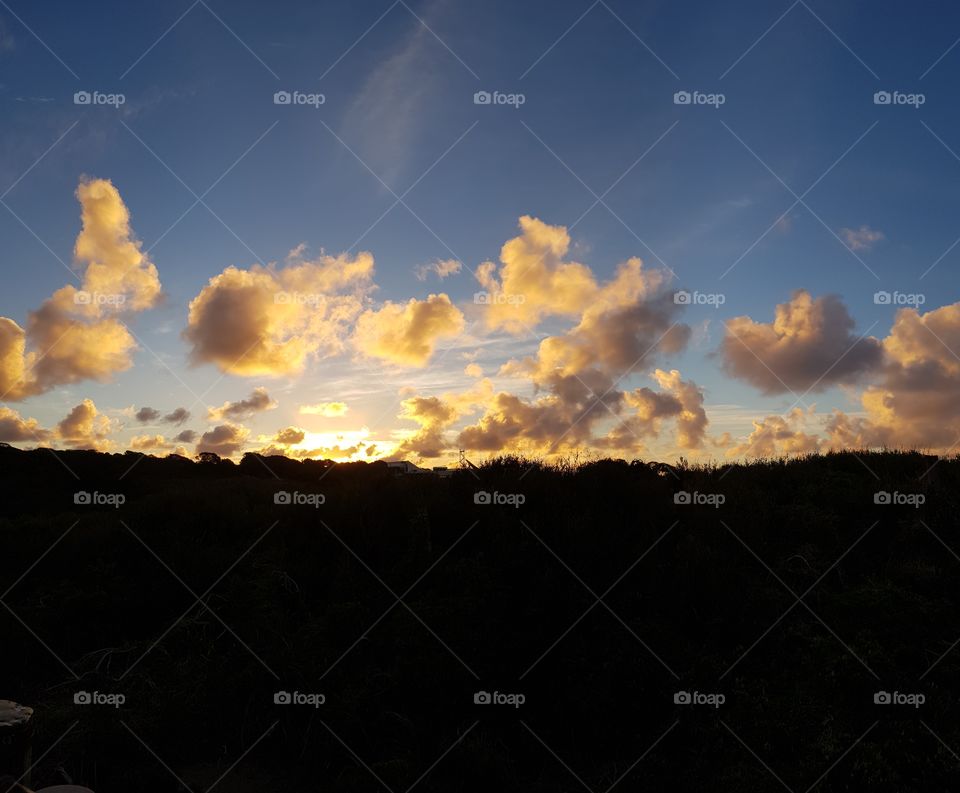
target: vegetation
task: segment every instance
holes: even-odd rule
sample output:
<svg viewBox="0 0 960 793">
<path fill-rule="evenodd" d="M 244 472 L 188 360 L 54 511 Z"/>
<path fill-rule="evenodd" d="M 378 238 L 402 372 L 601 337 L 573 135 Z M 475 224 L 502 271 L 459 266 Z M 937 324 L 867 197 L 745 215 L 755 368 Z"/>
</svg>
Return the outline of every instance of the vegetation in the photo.
<svg viewBox="0 0 960 793">
<path fill-rule="evenodd" d="M 846 453 L 732 466 L 667 466 L 609 460 L 556 467 L 505 457 L 451 476 L 393 476 L 384 463 L 338 464 L 248 455 L 240 462 L 1 448 L 0 453 L 0 600 L 0 695 L 36 707 L 35 758 L 78 723 L 40 762 L 33 781 L 52 785 L 67 776 L 100 792 L 177 790 L 172 771 L 195 791 L 205 790 L 242 757 L 217 789 L 290 791 L 496 791 L 654 790 L 726 791 L 801 790 L 932 792 L 958 789 L 960 726 L 954 715 L 960 694 L 960 583 L 960 462 L 911 453 Z M 124 695 L 122 707 L 74 704 L 79 691 Z M 922 706 L 874 704 L 877 691 L 925 695 Z M 478 691 L 524 695 L 522 706 L 474 704 Z M 324 705 L 274 704 L 279 691 L 325 695 Z M 675 704 L 677 691 L 724 696 L 721 706 Z M 123 504 L 76 504 L 76 492 L 123 495 Z M 324 503 L 314 506 L 294 494 L 323 494 Z M 890 504 L 875 503 L 878 491 L 892 494 Z"/>
</svg>

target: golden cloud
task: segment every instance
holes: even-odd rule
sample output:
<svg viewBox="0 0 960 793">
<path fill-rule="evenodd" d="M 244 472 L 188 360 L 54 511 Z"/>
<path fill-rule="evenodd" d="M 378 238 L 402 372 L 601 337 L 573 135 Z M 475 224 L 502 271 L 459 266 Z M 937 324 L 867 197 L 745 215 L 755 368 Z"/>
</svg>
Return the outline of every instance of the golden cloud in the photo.
<svg viewBox="0 0 960 793">
<path fill-rule="evenodd" d="M 303 415 L 317 415 L 325 417 L 337 417 L 345 415 L 348 411 L 348 405 L 343 402 L 323 402 L 311 405 L 301 405 L 298 412 Z"/>
<path fill-rule="evenodd" d="M 196 449 L 196 454 L 207 453 L 213 453 L 223 457 L 231 457 L 237 454 L 244 446 L 249 435 L 249 430 L 244 426 L 228 423 L 217 426 L 213 429 L 204 433 L 197 444 Z"/>
<path fill-rule="evenodd" d="M 127 209 L 116 187 L 109 180 L 98 179 L 82 181 L 75 194 L 81 205 L 82 227 L 74 245 L 75 258 L 84 271 L 80 288 L 68 284 L 58 290 L 37 310 L 29 313 L 26 331 L 9 318 L 0 318 L 0 391 L 6 400 L 20 400 L 60 385 L 89 379 L 103 381 L 131 366 L 135 341 L 119 317 L 124 313 L 135 313 L 155 306 L 161 297 L 161 287 L 156 267 L 141 249 L 141 243 L 134 238 Z"/>
<path fill-rule="evenodd" d="M 302 372 L 308 360 L 326 357 L 342 351 L 349 326 L 363 310 L 363 298 L 373 287 L 374 260 L 371 254 L 362 252 L 352 259 L 345 254 L 338 257 L 324 255 L 313 261 L 299 261 L 300 249 L 296 249 L 292 262 L 283 267 L 254 265 L 249 271 L 230 266 L 212 279 L 189 304 L 188 325 L 183 335 L 192 345 L 191 358 L 194 363 L 213 363 L 224 372 L 241 375 L 278 376 Z"/>
<path fill-rule="evenodd" d="M 724 370 L 733 377 L 745 380 L 769 395 L 795 391 L 799 392 L 820 391 L 841 383 L 851 383 L 878 367 L 882 357 L 881 343 L 873 337 L 858 338 L 853 333 L 854 322 L 838 296 L 826 295 L 815 299 L 805 290 L 797 290 L 788 303 L 778 304 L 773 323 L 759 323 L 746 316 L 735 317 L 726 323 L 726 333 L 720 349 Z"/>
<path fill-rule="evenodd" d="M 427 363 L 433 354 L 437 344 L 441 339 L 455 337 L 462 333 L 464 326 L 463 315 L 446 294 L 430 294 L 426 300 L 412 299 L 405 304 L 387 302 L 378 311 L 368 310 L 359 317 L 354 338 L 355 345 L 364 355 L 383 359 L 398 365 L 421 367 Z"/>
<path fill-rule="evenodd" d="M 208 421 L 235 420 L 247 419 L 257 413 L 277 408 L 277 402 L 273 401 L 264 387 L 256 387 L 247 399 L 234 402 L 224 402 L 222 406 L 208 409 Z"/>
</svg>

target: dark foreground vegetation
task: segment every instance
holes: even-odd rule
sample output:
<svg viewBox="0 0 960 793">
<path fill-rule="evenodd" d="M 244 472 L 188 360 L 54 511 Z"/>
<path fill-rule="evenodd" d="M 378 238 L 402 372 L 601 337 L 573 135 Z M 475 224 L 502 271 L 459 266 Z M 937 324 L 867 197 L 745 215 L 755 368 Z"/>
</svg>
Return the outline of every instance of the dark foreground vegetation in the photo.
<svg viewBox="0 0 960 793">
<path fill-rule="evenodd" d="M 335 465 L 248 456 L 240 463 L 3 448 L 0 457 L 0 696 L 35 706 L 34 786 L 72 779 L 101 793 L 172 791 L 326 791 L 633 791 L 956 791 L 960 784 L 960 628 L 960 462 L 910 453 L 843 454 L 715 468 L 669 467 L 611 461 L 552 468 L 508 458 L 448 476 L 393 476 L 384 463 Z M 474 704 L 478 691 L 519 696 L 498 704 Z M 112 704 L 84 704 L 80 691 L 114 698 Z M 75 504 L 76 492 L 91 493 L 91 504 Z M 674 503 L 680 491 L 694 504 Z"/>
</svg>

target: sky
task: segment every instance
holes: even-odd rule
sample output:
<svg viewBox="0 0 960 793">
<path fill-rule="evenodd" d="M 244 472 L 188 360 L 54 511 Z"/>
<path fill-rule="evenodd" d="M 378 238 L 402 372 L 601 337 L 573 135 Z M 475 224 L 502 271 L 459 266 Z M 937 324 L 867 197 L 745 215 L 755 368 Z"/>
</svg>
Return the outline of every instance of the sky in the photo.
<svg viewBox="0 0 960 793">
<path fill-rule="evenodd" d="M 173 0 L 159 4 L 0 1 L 0 262 L 0 440 L 22 446 L 232 456 L 252 451 L 341 460 L 404 458 L 429 466 L 498 454 L 712 460 L 798 454 L 837 448 L 911 447 L 951 454 L 960 442 L 960 301 L 959 286 L 960 115 L 954 89 L 960 68 L 960 8 L 932 1 L 922 14 L 895 2 L 533 2 L 247 2 Z"/>
</svg>

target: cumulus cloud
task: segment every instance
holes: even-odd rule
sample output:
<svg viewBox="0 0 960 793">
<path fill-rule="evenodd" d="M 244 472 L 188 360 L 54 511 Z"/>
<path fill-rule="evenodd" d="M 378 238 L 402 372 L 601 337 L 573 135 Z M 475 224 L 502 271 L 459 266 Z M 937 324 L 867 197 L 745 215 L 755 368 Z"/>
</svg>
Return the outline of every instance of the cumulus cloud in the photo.
<svg viewBox="0 0 960 793">
<path fill-rule="evenodd" d="M 256 387 L 248 398 L 235 402 L 226 402 L 218 408 L 209 408 L 208 413 L 208 421 L 220 421 L 225 419 L 238 420 L 248 418 L 257 413 L 277 408 L 277 403 L 271 399 L 265 387 Z"/>
<path fill-rule="evenodd" d="M 420 429 L 402 441 L 397 450 L 400 456 L 411 454 L 424 458 L 435 458 L 450 450 L 451 445 L 447 438 L 447 432 L 455 422 L 489 402 L 493 395 L 493 383 L 486 378 L 467 392 L 427 396 L 412 396 L 402 401 L 401 419 L 416 422 Z"/>
<path fill-rule="evenodd" d="M 854 417 L 837 411 L 826 427 L 833 445 L 849 447 L 903 446 L 943 450 L 949 449 L 960 437 L 960 361 L 954 351 L 960 349 L 960 303 L 954 303 L 923 313 L 914 308 L 900 309 L 889 334 L 883 341 L 884 364 L 877 383 L 870 385 L 860 396 L 865 415 Z"/>
<path fill-rule="evenodd" d="M 177 426 L 181 425 L 190 418 L 191 414 L 186 408 L 178 407 L 169 413 L 163 416 L 163 421 Z"/>
<path fill-rule="evenodd" d="M 778 304 L 773 323 L 756 322 L 747 316 L 736 317 L 726 322 L 726 332 L 720 350 L 724 370 L 731 376 L 747 381 L 768 395 L 789 392 L 821 391 L 838 384 L 854 382 L 868 372 L 877 368 L 882 358 L 881 343 L 873 337 L 858 338 L 853 332 L 854 322 L 840 298 L 830 294 L 815 299 L 805 290 L 797 290 L 788 303 Z"/>
<path fill-rule="evenodd" d="M 337 417 L 345 415 L 348 411 L 348 405 L 343 402 L 322 402 L 316 404 L 300 406 L 299 413 L 303 415 L 317 415 L 325 417 Z"/>
<path fill-rule="evenodd" d="M 155 306 L 161 298 L 161 287 L 156 267 L 143 252 L 131 229 L 129 213 L 116 187 L 107 179 L 83 180 L 75 193 L 81 205 L 82 227 L 74 245 L 74 256 L 83 273 L 80 288 L 70 285 L 60 288 L 35 311 L 30 312 L 25 330 L 10 318 L 0 318 L 0 397 L 16 401 L 48 390 L 58 385 L 88 380 L 106 381 L 115 373 L 131 368 L 136 342 L 120 318 L 125 313 L 136 313 Z"/>
<path fill-rule="evenodd" d="M 137 451 L 170 450 L 174 447 L 168 443 L 163 435 L 142 435 L 132 437 L 129 444 L 130 449 Z"/>
<path fill-rule="evenodd" d="M 241 425 L 226 423 L 215 427 L 202 435 L 196 447 L 196 454 L 213 453 L 221 457 L 231 457 L 237 454 L 243 447 L 249 435 L 249 430 Z"/>
<path fill-rule="evenodd" d="M 441 280 L 451 275 L 459 273 L 462 268 L 462 263 L 454 259 L 449 259 L 445 260 L 437 260 L 428 264 L 420 265 L 415 268 L 415 274 L 418 280 L 425 281 L 430 274 L 434 274 Z"/>
<path fill-rule="evenodd" d="M 825 440 L 819 436 L 806 431 L 808 420 L 813 416 L 813 410 L 805 411 L 800 408 L 794 408 L 788 414 L 781 416 L 769 415 L 764 418 L 753 422 L 753 430 L 747 438 L 740 443 L 728 449 L 726 453 L 728 457 L 739 457 L 772 458 L 819 452 L 825 445 Z"/>
<path fill-rule="evenodd" d="M 150 407 L 145 406 L 136 412 L 135 415 L 136 420 L 142 423 L 148 423 L 153 422 L 159 419 L 161 415 L 160 411 Z"/>
<path fill-rule="evenodd" d="M 484 262 L 477 268 L 476 275 L 487 296 L 483 316 L 488 327 L 522 334 L 546 316 L 577 316 L 591 301 L 598 287 L 590 267 L 565 259 L 570 247 L 570 237 L 565 227 L 549 225 L 533 217 L 524 216 L 519 219 L 521 234 L 505 243 L 501 249 L 499 266 L 493 262 Z"/>
<path fill-rule="evenodd" d="M 287 427 L 279 431 L 274 439 L 275 443 L 287 446 L 295 445 L 300 443 L 305 439 L 305 434 L 304 430 L 294 427 Z"/>
<path fill-rule="evenodd" d="M 420 395 L 404 400 L 401 418 L 420 423 L 420 429 L 398 447 L 398 453 L 434 457 L 452 449 L 450 433 L 463 419 L 482 410 L 479 416 L 456 434 L 458 446 L 477 451 L 553 454 L 586 447 L 637 448 L 641 437 L 658 433 L 664 419 L 674 420 L 678 442 L 688 449 L 701 446 L 707 422 L 699 387 L 680 378 L 679 372 L 655 371 L 663 393 L 644 388 L 628 394 L 619 384 L 626 376 L 649 371 L 657 358 L 682 351 L 690 336 L 690 328 L 677 320 L 680 308 L 664 288 L 670 277 L 660 269 L 647 269 L 638 257 L 622 262 L 611 279 L 600 283 L 587 266 L 566 259 L 571 242 L 565 228 L 524 216 L 520 221 L 522 234 L 503 245 L 500 267 L 488 262 L 477 273 L 490 294 L 523 294 L 524 299 L 509 306 L 506 301 L 491 299 L 482 305 L 487 326 L 515 331 L 530 326 L 546 316 L 572 316 L 577 322 L 566 331 L 543 339 L 534 355 L 505 363 L 499 374 L 529 381 L 535 390 L 533 398 L 494 389 L 486 378 L 464 394 Z M 464 372 L 470 377 L 482 377 L 481 367 L 471 363 Z"/>
<path fill-rule="evenodd" d="M 16 411 L 7 407 L 0 407 L 0 442 L 14 443 L 19 442 L 32 442 L 42 443 L 48 441 L 52 435 L 50 431 L 42 428 L 37 420 L 33 418 L 24 418 Z"/>
<path fill-rule="evenodd" d="M 184 430 L 175 436 L 174 440 L 180 443 L 193 443 L 197 440 L 198 433 L 192 430 Z"/>
<path fill-rule="evenodd" d="M 458 336 L 464 329 L 464 318 L 459 309 L 454 306 L 447 294 L 430 294 L 426 300 L 412 299 L 404 305 L 387 301 L 380 310 L 368 310 L 359 317 L 353 342 L 363 354 L 400 365 L 418 367 L 426 365 L 440 340 Z"/>
<path fill-rule="evenodd" d="M 75 406 L 65 418 L 58 423 L 56 431 L 57 438 L 66 445 L 72 447 L 105 450 L 112 446 L 109 437 L 113 428 L 110 419 L 99 412 L 94 402 L 89 399 L 84 399 L 81 403 Z"/>
<path fill-rule="evenodd" d="M 224 372 L 241 375 L 279 376 L 301 372 L 309 360 L 324 358 L 342 351 L 349 326 L 363 310 L 363 298 L 372 288 L 373 256 L 362 251 L 353 259 L 345 254 L 338 257 L 323 255 L 311 262 L 299 259 L 302 248 L 297 248 L 284 267 L 255 265 L 248 270 L 231 266 L 213 278 L 190 303 L 185 339 L 192 344 L 191 359 L 194 363 L 213 363 Z"/>
<path fill-rule="evenodd" d="M 872 229 L 867 225 L 863 225 L 858 229 L 844 228 L 840 229 L 840 236 L 844 240 L 848 247 L 855 251 L 866 251 L 871 249 L 876 243 L 885 239 L 885 235 L 880 231 Z"/>
</svg>

